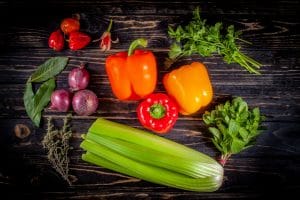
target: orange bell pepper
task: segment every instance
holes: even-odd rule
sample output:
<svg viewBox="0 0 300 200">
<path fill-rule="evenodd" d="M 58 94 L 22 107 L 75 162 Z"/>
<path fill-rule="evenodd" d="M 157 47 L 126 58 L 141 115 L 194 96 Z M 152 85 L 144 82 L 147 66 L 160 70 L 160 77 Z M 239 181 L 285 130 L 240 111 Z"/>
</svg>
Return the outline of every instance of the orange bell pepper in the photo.
<svg viewBox="0 0 300 200">
<path fill-rule="evenodd" d="M 164 75 L 163 80 L 163 84 L 168 94 L 174 98 L 177 102 L 180 108 L 179 112 L 184 115 L 188 115 L 193 114 L 205 108 L 212 101 L 213 95 L 213 91 L 209 76 L 205 65 L 199 62 L 194 62 L 189 65 L 185 65 L 178 68 Z"/>
<path fill-rule="evenodd" d="M 108 56 L 106 60 L 106 70 L 111 86 L 113 92 L 116 97 L 121 100 L 137 100 L 142 99 L 153 92 L 156 86 L 157 78 L 157 69 L 156 60 L 154 55 L 151 51 L 143 50 L 133 50 L 139 45 L 146 47 L 147 45 L 147 40 L 143 39 L 138 39 L 133 41 L 129 48 L 128 52 L 120 52 L 116 54 Z"/>
</svg>

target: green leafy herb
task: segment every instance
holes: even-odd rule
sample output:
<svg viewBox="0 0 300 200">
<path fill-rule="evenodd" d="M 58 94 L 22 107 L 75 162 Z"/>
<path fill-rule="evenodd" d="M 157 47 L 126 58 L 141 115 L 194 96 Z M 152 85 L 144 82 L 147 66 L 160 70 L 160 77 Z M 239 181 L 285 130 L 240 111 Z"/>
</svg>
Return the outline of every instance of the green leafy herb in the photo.
<svg viewBox="0 0 300 200">
<path fill-rule="evenodd" d="M 261 67 L 261 64 L 244 54 L 240 50 L 240 46 L 235 42 L 238 40 L 248 43 L 250 43 L 239 38 L 242 32 L 235 31 L 233 25 L 227 27 L 227 35 L 222 35 L 223 28 L 221 21 L 212 26 L 206 24 L 206 20 L 201 19 L 200 16 L 199 8 L 196 8 L 193 13 L 193 19 L 188 25 L 183 28 L 179 26 L 175 29 L 169 26 L 168 33 L 170 38 L 175 39 L 175 42 L 171 45 L 168 57 L 165 62 L 165 66 L 168 68 L 175 62 L 182 57 L 187 56 L 194 54 L 198 54 L 205 57 L 210 56 L 214 53 L 216 53 L 223 56 L 225 62 L 229 63 L 237 63 L 243 67 L 251 73 L 260 74 L 257 70 Z"/>
<path fill-rule="evenodd" d="M 212 141 L 216 147 L 222 154 L 220 161 L 220 163 L 224 165 L 229 157 L 233 154 L 238 153 L 254 144 L 256 138 L 263 129 L 261 123 L 264 119 L 264 117 L 260 115 L 260 111 L 259 108 L 249 109 L 247 103 L 240 97 L 235 97 L 232 101 L 228 101 L 224 104 L 220 104 L 215 107 L 215 109 L 210 112 L 206 111 L 203 116 L 204 123 L 210 127 L 208 129 L 213 136 Z"/>
<path fill-rule="evenodd" d="M 67 57 L 53 57 L 44 62 L 43 64 L 39 66 L 37 70 L 33 73 L 31 77 L 30 82 L 42 82 L 47 80 L 55 76 L 61 72 L 65 67 L 67 65 L 68 59 Z"/>
<path fill-rule="evenodd" d="M 47 150 L 47 157 L 50 162 L 55 170 L 63 177 L 63 179 L 67 181 L 70 186 L 73 182 L 71 178 L 73 178 L 69 173 L 69 163 L 70 161 L 68 155 L 69 155 L 69 151 L 71 148 L 69 144 L 69 141 L 72 135 L 72 130 L 71 132 L 69 120 L 71 117 L 71 115 L 69 115 L 64 118 L 63 128 L 59 130 L 54 128 L 53 122 L 51 117 L 48 118 L 47 131 L 47 132 L 43 139 L 42 143 L 43 147 Z"/>
<path fill-rule="evenodd" d="M 54 78 L 52 78 L 42 84 L 37 91 L 35 95 L 32 88 L 32 83 L 28 82 L 26 83 L 26 87 L 25 92 L 23 98 L 25 107 L 27 114 L 37 127 L 39 126 L 41 118 L 41 114 L 45 106 L 49 103 L 51 95 L 55 87 L 55 82 Z"/>
</svg>

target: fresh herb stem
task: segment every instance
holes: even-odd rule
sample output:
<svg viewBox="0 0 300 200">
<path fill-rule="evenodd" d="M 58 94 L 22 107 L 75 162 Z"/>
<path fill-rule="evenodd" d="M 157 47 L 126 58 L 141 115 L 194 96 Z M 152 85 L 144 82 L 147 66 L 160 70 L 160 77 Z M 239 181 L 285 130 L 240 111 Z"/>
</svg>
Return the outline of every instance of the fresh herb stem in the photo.
<svg viewBox="0 0 300 200">
<path fill-rule="evenodd" d="M 69 122 L 71 115 L 69 115 L 64 118 L 63 126 L 61 130 L 59 130 L 55 129 L 52 121 L 52 117 L 48 118 L 47 128 L 47 132 L 43 139 L 42 143 L 43 147 L 47 150 L 47 157 L 53 167 L 62 177 L 69 185 L 73 184 L 71 179 L 72 177 L 69 173 L 69 151 L 71 148 L 69 144 L 69 141 L 72 135 Z"/>
<path fill-rule="evenodd" d="M 222 24 L 223 23 L 219 22 L 212 26 L 206 24 L 206 20 L 200 19 L 200 11 L 197 7 L 193 13 L 193 19 L 188 25 L 183 28 L 179 26 L 175 29 L 169 26 L 168 34 L 171 39 L 175 39 L 175 42 L 171 45 L 168 57 L 165 62 L 165 66 L 168 68 L 175 62 L 182 57 L 189 56 L 193 54 L 198 54 L 204 57 L 210 56 L 214 53 L 221 55 L 226 63 L 236 63 L 243 67 L 248 71 L 255 74 L 260 74 L 259 70 L 262 64 L 247 56 L 240 51 L 240 47 L 236 42 L 236 40 L 249 44 L 252 44 L 245 40 L 240 38 L 241 32 L 233 30 L 235 26 L 231 25 L 226 29 L 228 34 L 224 35 L 220 34 L 223 30 Z"/>
</svg>

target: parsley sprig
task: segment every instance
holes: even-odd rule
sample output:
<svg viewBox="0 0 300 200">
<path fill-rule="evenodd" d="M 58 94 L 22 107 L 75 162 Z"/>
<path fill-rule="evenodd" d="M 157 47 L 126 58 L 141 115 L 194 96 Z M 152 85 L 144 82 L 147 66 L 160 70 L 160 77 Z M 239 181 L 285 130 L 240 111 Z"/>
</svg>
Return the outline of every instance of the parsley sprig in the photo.
<svg viewBox="0 0 300 200">
<path fill-rule="evenodd" d="M 168 68 L 175 62 L 182 57 L 189 56 L 193 54 L 198 54 L 205 57 L 210 56 L 214 53 L 216 53 L 223 56 L 224 61 L 229 64 L 232 63 L 237 63 L 243 67 L 251 73 L 260 74 L 257 70 L 261 67 L 261 64 L 253 59 L 244 54 L 240 50 L 240 46 L 236 43 L 236 39 L 237 40 L 248 43 L 250 43 L 240 38 L 241 32 L 236 30 L 235 32 L 233 24 L 227 27 L 227 35 L 222 35 L 223 28 L 221 22 L 217 22 L 214 26 L 207 25 L 205 19 L 201 19 L 200 14 L 198 6 L 193 12 L 193 20 L 187 25 L 183 28 L 180 24 L 175 30 L 170 25 L 168 29 L 168 34 L 171 39 L 175 39 L 175 42 L 170 46 L 170 50 L 168 54 L 168 57 L 165 62 L 165 66 Z"/>
<path fill-rule="evenodd" d="M 216 147 L 222 154 L 220 161 L 221 164 L 225 165 L 226 161 L 232 154 L 236 154 L 249 147 L 253 145 L 256 139 L 260 132 L 265 129 L 261 125 L 262 121 L 264 120 L 264 116 L 261 116 L 259 108 L 249 109 L 247 103 L 240 97 L 235 97 L 232 101 L 228 101 L 224 104 L 220 104 L 215 107 L 215 109 L 210 112 L 206 111 L 203 116 L 204 123 L 209 126 L 208 130 L 212 135 L 212 141 Z"/>
</svg>

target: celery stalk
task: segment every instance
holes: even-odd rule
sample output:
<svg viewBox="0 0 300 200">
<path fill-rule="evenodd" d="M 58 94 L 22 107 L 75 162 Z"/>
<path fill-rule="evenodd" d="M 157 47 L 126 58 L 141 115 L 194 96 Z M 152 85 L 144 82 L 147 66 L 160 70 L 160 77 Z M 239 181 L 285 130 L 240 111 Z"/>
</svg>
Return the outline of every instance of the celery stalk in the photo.
<svg viewBox="0 0 300 200">
<path fill-rule="evenodd" d="M 88 139 L 112 149 L 120 154 L 121 154 L 135 160 L 156 166 L 164 168 L 188 175 L 195 178 L 202 177 L 211 176 L 219 173 L 221 175 L 220 171 L 217 169 L 215 169 L 213 165 L 209 163 L 201 162 L 198 160 L 189 159 L 188 157 L 182 159 L 176 155 L 172 154 L 168 154 L 164 152 L 160 152 L 137 144 L 131 143 L 121 140 L 115 138 L 98 135 L 93 133 L 89 132 L 86 137 Z M 181 160 L 179 165 L 178 160 Z"/>
<path fill-rule="evenodd" d="M 82 155 L 82 159 L 88 162 L 131 176 L 151 182 L 190 191 L 207 192 L 211 192 L 216 190 L 221 186 L 223 178 L 223 167 L 215 160 L 209 156 L 175 142 L 154 134 L 118 123 L 100 118 L 93 123 L 88 132 L 83 138 L 84 139 L 80 146 L 87 152 Z"/>
<path fill-rule="evenodd" d="M 218 164 L 215 160 L 210 157 L 195 150 L 187 147 L 181 144 L 175 142 L 139 129 L 134 128 L 126 125 L 110 121 L 102 118 L 98 118 L 92 125 L 88 131 L 96 134 L 103 135 L 116 138 L 141 145 L 158 151 L 164 152 L 168 152 L 179 157 L 186 158 L 192 158 L 196 160 L 213 164 L 216 166 L 219 165 L 218 167 L 221 171 L 222 166 Z"/>
<path fill-rule="evenodd" d="M 135 161 L 123 156 L 112 150 L 106 147 L 89 140 L 85 139 L 81 144 L 81 148 L 102 158 L 104 158 L 118 166 L 113 169 L 121 171 L 125 172 L 128 170 L 130 175 L 141 179 L 159 184 L 163 184 L 172 187 L 174 187 L 186 190 L 202 192 L 209 192 L 214 191 L 219 188 L 222 181 L 222 176 L 211 176 L 203 178 L 193 178 L 161 168 Z M 93 162 L 86 157 L 85 157 L 87 162 Z"/>
</svg>

